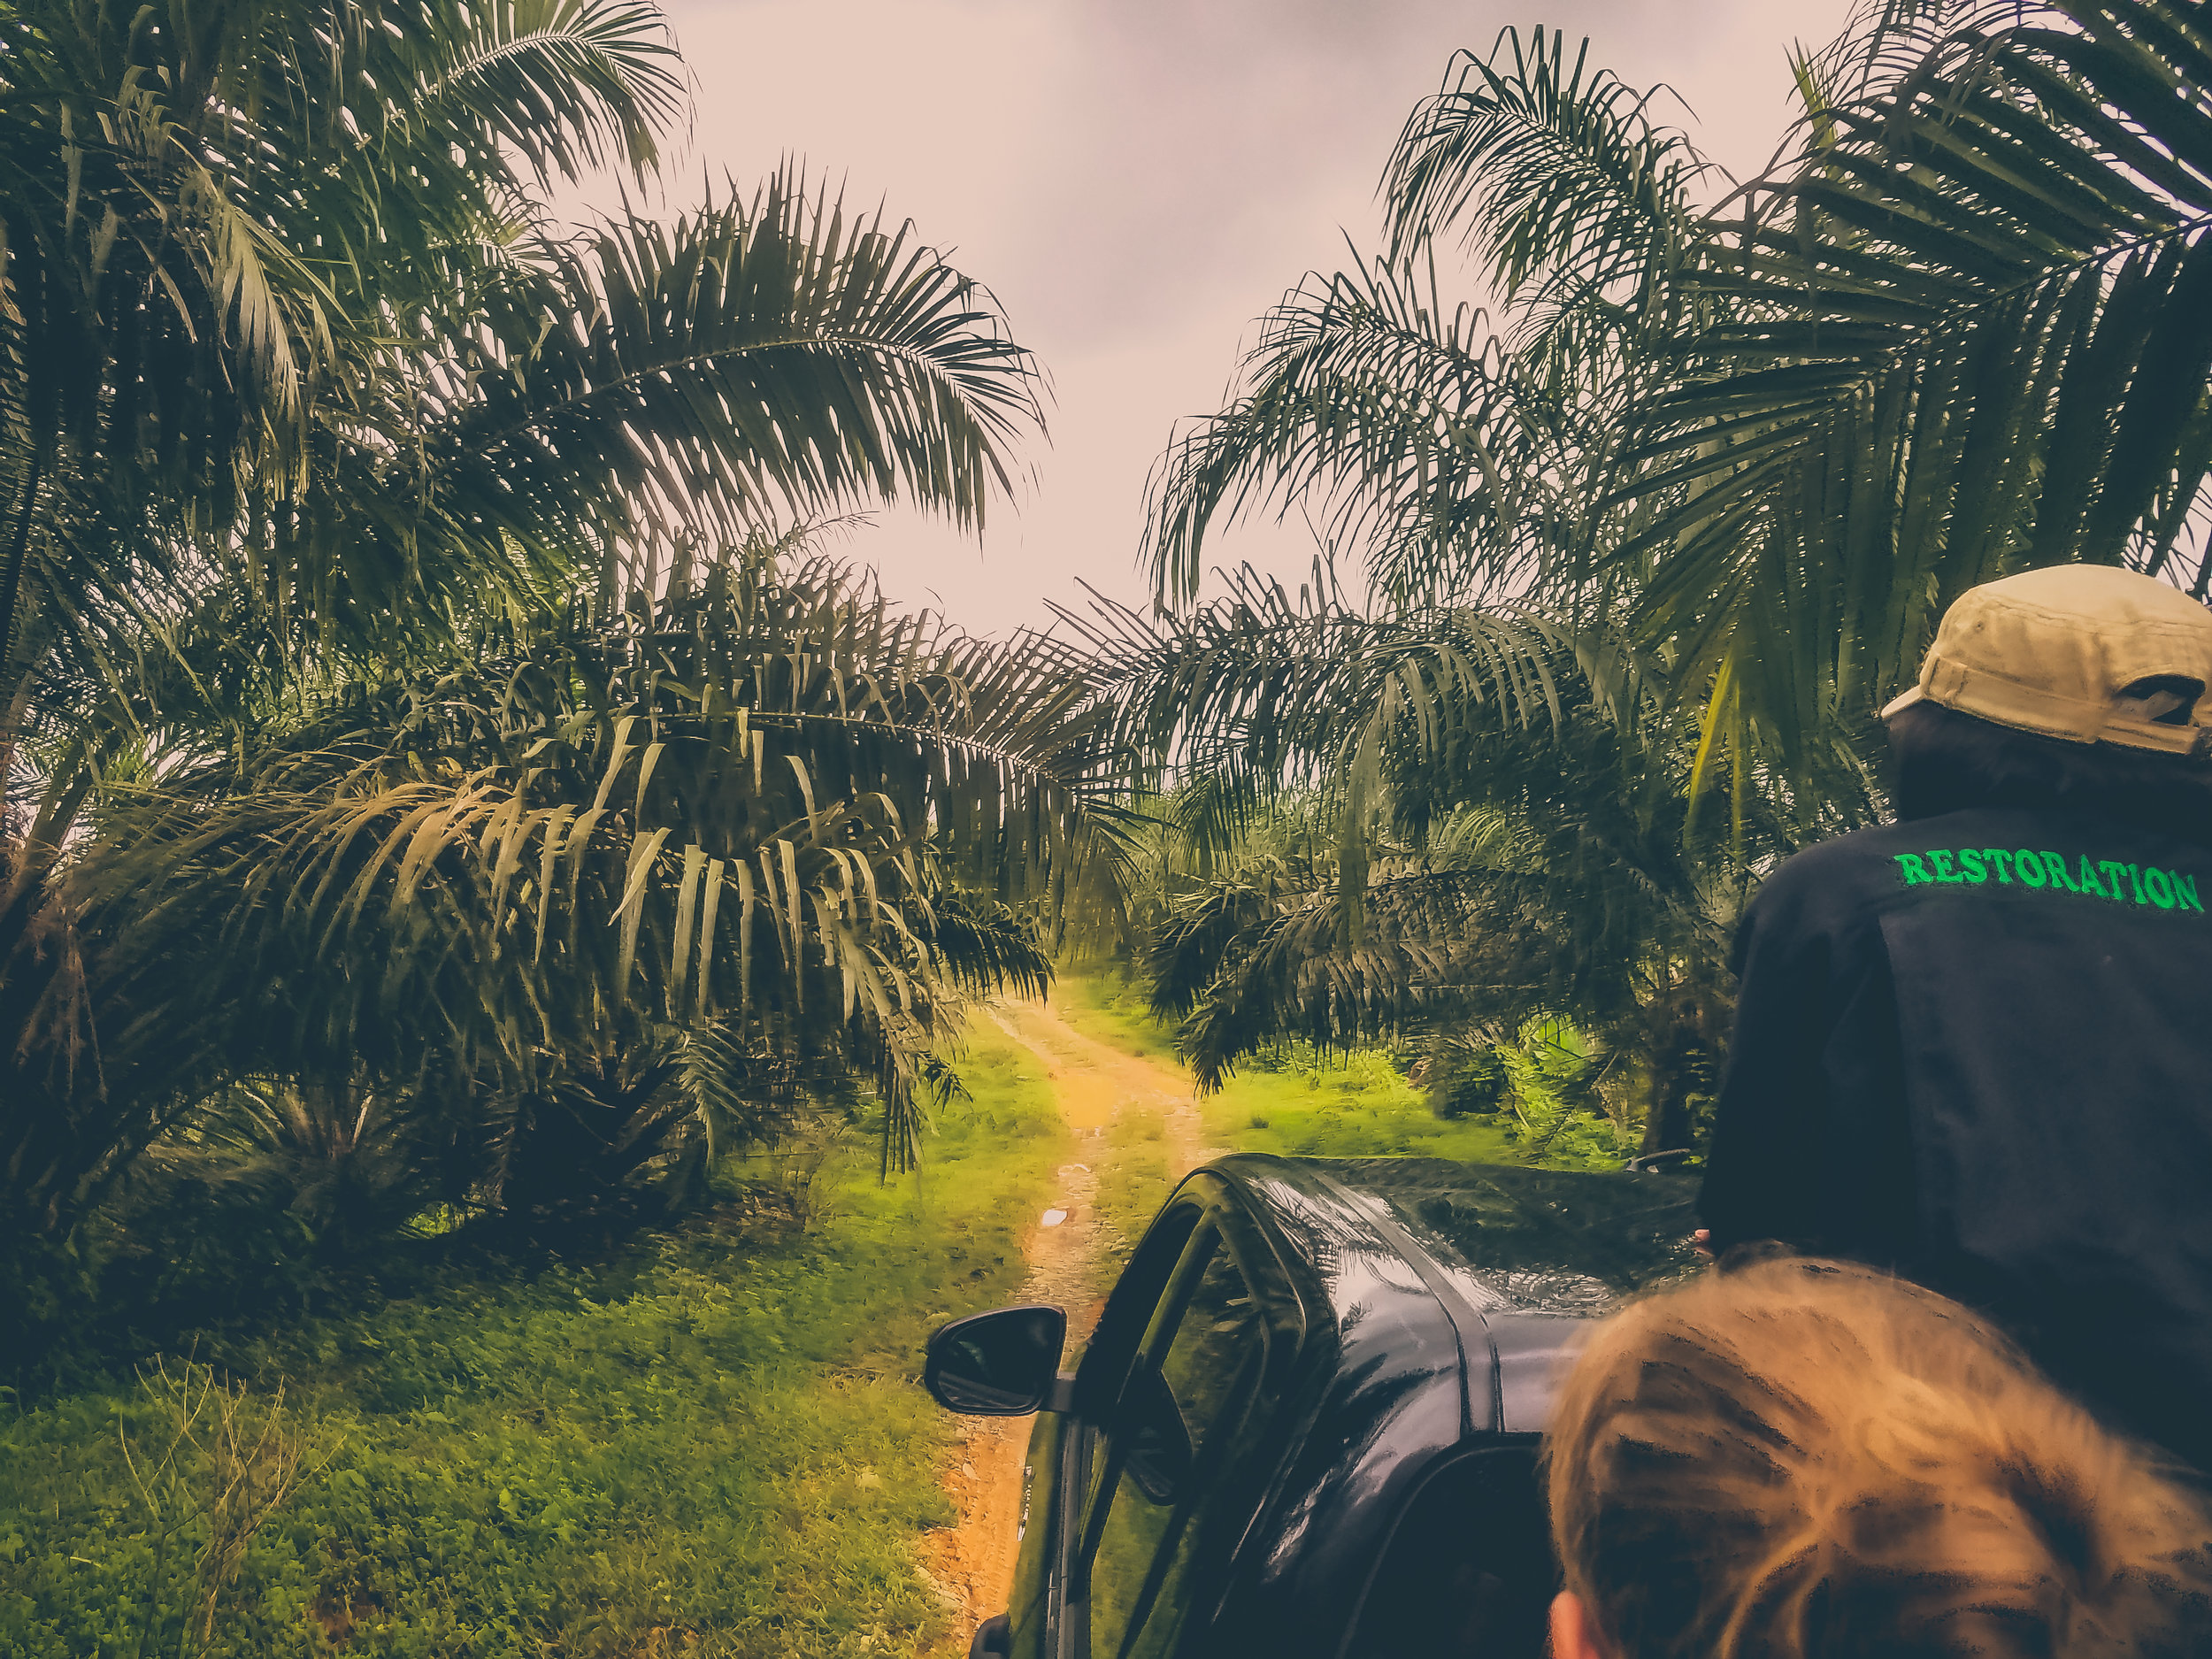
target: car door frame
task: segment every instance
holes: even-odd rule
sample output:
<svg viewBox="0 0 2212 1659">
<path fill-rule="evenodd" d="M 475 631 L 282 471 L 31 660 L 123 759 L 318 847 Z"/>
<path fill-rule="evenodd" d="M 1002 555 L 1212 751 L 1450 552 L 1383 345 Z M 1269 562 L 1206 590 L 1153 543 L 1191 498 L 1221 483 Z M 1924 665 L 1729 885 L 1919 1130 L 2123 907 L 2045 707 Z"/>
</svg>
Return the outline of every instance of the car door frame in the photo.
<svg viewBox="0 0 2212 1659">
<path fill-rule="evenodd" d="M 1093 1452 L 1164 1300 L 1179 1288 L 1195 1241 L 1210 1225 L 1217 1234 L 1258 1304 L 1265 1348 L 1257 1388 L 1273 1394 L 1279 1412 L 1292 1408 L 1283 1384 L 1292 1374 L 1306 1334 L 1307 1311 L 1279 1252 L 1233 1182 L 1202 1169 L 1186 1178 L 1162 1207 L 1117 1283 L 1071 1380 L 1068 1411 L 1048 1430 L 1040 1425 L 1032 1453 L 1052 1465 L 1050 1532 L 1044 1548 L 1043 1628 L 1035 1644 L 1017 1638 L 1015 1652 L 1025 1659 L 1088 1659 L 1087 1605 L 1069 1601 L 1076 1582 Z M 1227 1501 L 1248 1511 L 1226 1553 L 1231 1560 L 1248 1540 L 1290 1448 L 1279 1440 L 1262 1467 L 1250 1462 L 1236 1471 Z M 1225 1560 L 1211 1594 L 1186 1607 L 1179 1645 L 1187 1649 L 1213 1624 L 1232 1574 Z"/>
</svg>

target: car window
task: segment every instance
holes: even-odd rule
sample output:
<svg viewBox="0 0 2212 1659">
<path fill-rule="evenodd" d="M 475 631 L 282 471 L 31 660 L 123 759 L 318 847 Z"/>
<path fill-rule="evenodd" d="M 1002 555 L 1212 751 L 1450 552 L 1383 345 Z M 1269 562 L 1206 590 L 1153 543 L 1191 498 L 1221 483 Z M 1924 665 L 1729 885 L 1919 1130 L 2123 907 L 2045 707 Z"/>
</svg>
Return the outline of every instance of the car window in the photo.
<svg viewBox="0 0 2212 1659">
<path fill-rule="evenodd" d="M 1087 1608 L 1091 1659 L 1133 1659 L 1163 1650 L 1175 1632 L 1180 1587 L 1192 1555 L 1204 1539 L 1208 1499 L 1221 1489 L 1228 1449 L 1250 1404 L 1265 1359 L 1263 1326 L 1248 1284 L 1211 1228 L 1197 1235 L 1169 1294 L 1183 1303 L 1164 1309 L 1122 1390 L 1120 1402 L 1097 1442 L 1094 1503 L 1105 1505 L 1085 1532 L 1096 1540 L 1090 1562 Z"/>
<path fill-rule="evenodd" d="M 1415 1494 L 1386 1544 L 1345 1652 L 1346 1659 L 1395 1659 L 1415 1654 L 1428 1659 L 1542 1659 L 1547 1651 L 1548 1609 L 1557 1582 L 1532 1444 L 1461 1455 L 1427 1479 Z"/>
</svg>

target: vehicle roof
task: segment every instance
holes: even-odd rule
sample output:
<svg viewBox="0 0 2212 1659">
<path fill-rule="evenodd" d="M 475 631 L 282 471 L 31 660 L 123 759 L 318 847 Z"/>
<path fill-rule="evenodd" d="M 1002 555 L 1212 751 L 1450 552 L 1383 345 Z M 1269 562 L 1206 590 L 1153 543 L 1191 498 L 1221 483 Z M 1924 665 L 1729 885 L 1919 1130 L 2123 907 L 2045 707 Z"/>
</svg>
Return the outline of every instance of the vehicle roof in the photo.
<svg viewBox="0 0 2212 1659">
<path fill-rule="evenodd" d="M 1380 1542 L 1431 1471 L 1461 1448 L 1531 1443 L 1548 1416 L 1565 1351 L 1584 1323 L 1637 1291 L 1694 1270 L 1694 1178 L 1660 1172 L 1574 1172 L 1432 1159 L 1310 1159 L 1239 1154 L 1206 1166 L 1232 1188 L 1301 1286 L 1311 1402 L 1263 1531 L 1267 1539 L 1237 1597 L 1262 1652 L 1334 1654 L 1372 1569 Z"/>
<path fill-rule="evenodd" d="M 1695 1177 L 1661 1171 L 1580 1171 L 1431 1158 L 1299 1158 L 1240 1154 L 1209 1166 L 1243 1191 L 1309 1268 L 1333 1282 L 1331 1266 L 1342 1245 L 1368 1236 L 1379 1210 L 1395 1233 L 1448 1276 L 1478 1310 L 1595 1317 L 1609 1310 L 1624 1297 L 1694 1270 Z"/>
<path fill-rule="evenodd" d="M 1433 1158 L 1303 1160 L 1345 1188 L 1381 1198 L 1428 1254 L 1473 1273 L 1492 1307 L 1590 1317 L 1610 1311 L 1623 1297 L 1676 1279 L 1694 1267 L 1695 1178 L 1662 1171 L 1578 1171 Z"/>
</svg>

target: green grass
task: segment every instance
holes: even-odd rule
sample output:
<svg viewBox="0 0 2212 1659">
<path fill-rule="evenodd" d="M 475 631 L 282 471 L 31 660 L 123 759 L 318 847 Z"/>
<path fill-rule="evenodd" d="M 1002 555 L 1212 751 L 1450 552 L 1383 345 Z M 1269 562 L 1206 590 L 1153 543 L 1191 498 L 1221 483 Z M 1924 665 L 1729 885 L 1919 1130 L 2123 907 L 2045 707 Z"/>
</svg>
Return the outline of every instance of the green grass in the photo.
<svg viewBox="0 0 2212 1659">
<path fill-rule="evenodd" d="M 1052 1003 L 1064 1019 L 1087 1034 L 1124 1052 L 1175 1065 L 1179 1064 L 1171 1031 L 1151 1017 L 1142 987 L 1110 968 L 1095 973 L 1064 972 L 1053 982 Z"/>
<path fill-rule="evenodd" d="M 939 1318 L 1011 1298 L 1023 1278 L 1017 1226 L 1037 1209 L 1067 1141 L 1029 1056 L 980 1040 L 962 1067 L 974 1098 L 945 1110 L 922 1172 L 879 1187 L 867 1148 L 853 1148 L 827 1165 L 814 1187 L 819 1219 L 804 1233 L 726 1204 L 710 1222 L 640 1245 L 610 1265 L 542 1269 L 523 1279 L 488 1270 L 442 1269 L 430 1292 L 264 1340 L 243 1371 L 248 1427 L 269 1422 L 280 1377 L 288 1387 L 279 1422 L 304 1454 L 300 1487 L 249 1540 L 204 1648 L 188 1627 L 204 1592 L 211 1460 L 186 1448 L 169 1485 L 154 1469 L 177 1418 L 157 1390 L 123 1386 L 61 1398 L 0 1423 L 0 1651 L 30 1659 L 151 1659 L 180 1654 L 491 1656 L 904 1655 L 918 1653 L 948 1626 L 944 1602 L 917 1570 L 918 1535 L 953 1518 L 936 1477 L 954 1425 L 914 1386 L 919 1345 Z M 169 1522 L 158 1525 L 124 1460 L 127 1441 Z"/>
<path fill-rule="evenodd" d="M 1101 1254 L 1115 1267 L 1125 1261 L 1165 1201 L 1171 1187 L 1164 1123 L 1157 1111 L 1125 1109 L 1105 1133 L 1094 1208 L 1101 1225 Z"/>
<path fill-rule="evenodd" d="M 1293 1050 L 1279 1062 L 1248 1062 L 1216 1093 L 1199 1101 L 1210 1141 L 1234 1150 L 1317 1156 L 1422 1156 L 1463 1160 L 1520 1161 L 1524 1156 L 1497 1119 L 1441 1119 L 1381 1051 L 1370 1050 L 1324 1057 L 1307 1050 Z M 1179 1064 L 1171 1031 L 1148 1014 L 1141 986 L 1110 972 L 1064 975 L 1054 984 L 1055 1004 L 1071 1025 L 1110 1047 L 1171 1065 Z"/>
<path fill-rule="evenodd" d="M 1425 1098 L 1379 1051 L 1364 1050 L 1323 1059 L 1311 1056 L 1278 1070 L 1242 1070 L 1199 1103 L 1213 1141 L 1238 1150 L 1333 1157 L 1418 1156 L 1464 1160 L 1514 1161 L 1517 1155 L 1495 1121 L 1440 1118 Z"/>
<path fill-rule="evenodd" d="M 1110 1274 L 1129 1256 L 1164 1201 L 1171 1186 L 1165 1125 L 1161 1114 L 1147 1106 L 1125 1107 L 1104 1133 L 1102 1147 L 1091 1155 L 1097 1162 L 1098 1187 L 1093 1204 L 1102 1226 L 1102 1245 Z M 1053 982 L 1051 1005 L 1074 1028 L 1110 1047 L 1172 1067 L 1179 1065 L 1171 1037 L 1148 1015 L 1141 991 L 1117 974 L 1064 974 Z"/>
</svg>

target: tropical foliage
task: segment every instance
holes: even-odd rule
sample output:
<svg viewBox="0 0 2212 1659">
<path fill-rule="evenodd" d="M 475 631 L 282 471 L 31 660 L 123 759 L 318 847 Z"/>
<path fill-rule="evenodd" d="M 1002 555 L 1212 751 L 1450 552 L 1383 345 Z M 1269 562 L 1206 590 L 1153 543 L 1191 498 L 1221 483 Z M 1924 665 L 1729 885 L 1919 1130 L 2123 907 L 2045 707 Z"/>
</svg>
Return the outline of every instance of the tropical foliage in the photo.
<svg viewBox="0 0 2212 1659">
<path fill-rule="evenodd" d="M 841 1149 L 816 1169 L 767 1155 L 718 1165 L 708 1209 L 686 1225 L 588 1259 L 537 1263 L 462 1248 L 382 1251 L 377 1289 L 309 1314 L 203 1339 L 200 1363 L 179 1361 L 8 1411 L 0 1436 L 0 1647 L 27 1659 L 73 1659 L 96 1652 L 237 1659 L 336 1650 L 369 1659 L 561 1652 L 600 1659 L 685 1651 L 704 1659 L 810 1659 L 941 1652 L 955 1623 L 938 1586 L 917 1572 L 917 1535 L 952 1518 L 939 1469 L 958 1428 L 911 1380 L 932 1324 L 1019 1294 L 1022 1225 L 1048 1202 L 1071 1146 L 1035 1063 L 1024 1052 L 979 1043 L 967 1071 L 974 1094 L 945 1111 L 930 1152 L 939 1177 L 925 1203 L 910 1181 L 882 1186 L 863 1148 Z"/>
<path fill-rule="evenodd" d="M 1176 437 L 1155 476 L 1149 551 L 1165 622 L 1102 607 L 1085 624 L 1114 664 L 1131 736 L 1218 803 L 1318 787 L 1333 814 L 1333 854 L 1254 894 L 1204 883 L 1156 939 L 1170 960 L 1160 998 L 1210 1071 L 1280 1031 L 1343 1041 L 1386 1028 L 1555 1014 L 1642 1030 L 1643 1056 L 1709 1070 L 1709 1033 L 1724 1005 L 1717 941 L 1749 880 L 1777 855 L 1880 810 L 1875 710 L 1909 678 L 1942 607 L 1965 587 L 2032 564 L 2122 561 L 2204 595 L 2212 451 L 2211 33 L 2196 4 L 1895 3 L 1867 7 L 1837 43 L 1793 64 L 1805 111 L 1767 174 L 1733 188 L 1637 91 L 1542 29 L 1459 60 L 1408 122 L 1383 173 L 1387 249 L 1363 270 L 1305 280 L 1263 321 L 1230 403 Z M 1220 602 L 1197 603 L 1206 539 L 1240 514 L 1299 509 L 1365 572 L 1365 598 L 1349 602 L 1324 569 L 1299 600 L 1247 576 Z M 1451 271 L 1494 296 L 1499 319 L 1445 297 Z M 1511 874 L 1543 897 L 1505 906 Z"/>
<path fill-rule="evenodd" d="M 869 580 L 823 558 L 781 565 L 766 548 L 671 580 L 658 603 L 484 626 L 463 662 L 331 687 L 306 720 L 264 726 L 242 749 L 175 757 L 156 780 L 111 788 L 63 891 L 86 972 L 50 988 L 34 1029 L 51 1036 L 16 1072 L 9 1127 L 44 1179 L 24 1200 L 58 1217 L 114 1177 L 137 1149 L 206 1109 L 234 1121 L 228 1082 L 257 1079 L 262 1138 L 352 1161 L 396 1137 L 397 1211 L 429 1203 L 529 1209 L 606 1194 L 638 1173 L 749 1140 L 778 1125 L 803 1086 L 859 1068 L 881 1094 L 887 1165 L 909 1162 L 945 999 L 995 986 L 1040 987 L 1048 972 L 1029 900 L 1047 902 L 1090 849 L 1101 732 L 1067 657 L 1027 640 L 991 646 L 887 607 Z"/>
<path fill-rule="evenodd" d="M 697 1192 L 706 1154 L 776 1132 L 810 1102 L 880 1110 L 884 1168 L 910 1160 L 924 1100 L 956 1087 L 933 1047 L 963 996 L 1042 980 L 1041 926 L 1100 845 L 1108 730 L 1071 652 L 1033 641 L 993 647 L 893 606 L 866 578 L 812 551 L 804 527 L 893 499 L 976 526 L 1018 483 L 1020 443 L 1041 427 L 1040 373 L 986 291 L 882 213 L 855 216 L 794 168 L 657 223 L 627 212 L 578 230 L 546 204 L 597 166 L 647 180 L 685 109 L 683 73 L 658 10 L 626 0 L 503 0 L 493 5 L 279 4 L 242 9 L 18 7 L 0 22 L 0 658 L 7 797 L 0 905 L 0 1187 L 14 1294 L 56 1313 L 88 1216 L 122 1204 L 152 1236 L 196 1207 L 279 1215 L 325 1255 L 426 1217 L 574 1213 Z"/>
<path fill-rule="evenodd" d="M 972 523 L 1010 474 L 1009 442 L 1037 411 L 1027 363 L 978 289 L 881 218 L 852 219 L 794 176 L 660 226 L 629 219 L 574 239 L 543 208 L 544 186 L 610 157 L 643 171 L 681 105 L 680 73 L 657 11 L 618 0 L 346 7 L 292 4 L 136 12 L 61 6 L 13 10 L 7 41 L 5 392 L 12 601 L 85 647 L 204 595 L 211 570 L 236 576 L 294 627 L 380 643 L 436 626 L 457 601 L 485 589 L 511 594 L 609 538 L 686 528 L 737 536 L 776 510 L 805 514 L 899 492 Z"/>
<path fill-rule="evenodd" d="M 2067 562 L 2126 564 L 2206 595 L 2212 436 L 2212 35 L 2200 5 L 2125 4 L 1947 7 L 1871 35 L 1860 58 L 1836 53 L 1806 81 L 1814 105 L 1803 155 L 1788 172 L 1740 192 L 1740 219 L 1713 220 L 1680 280 L 1712 312 L 1683 342 L 1686 372 L 1635 409 L 1633 495 L 1664 503 L 1638 534 L 1592 554 L 1635 584 L 1634 625 L 1677 644 L 1688 682 L 1708 687 L 1709 726 L 1788 758 L 1910 680 L 1941 608 L 1963 588 L 2023 567 Z"/>
<path fill-rule="evenodd" d="M 1630 655 L 1583 653 L 1542 618 L 1461 612 L 1415 621 L 1355 616 L 1337 603 L 1247 579 L 1226 597 L 1168 623 L 1102 606 L 1090 619 L 1135 747 L 1179 755 L 1194 779 L 1170 802 L 1125 949 L 1147 969 L 1158 1010 L 1180 1020 L 1179 1043 L 1204 1086 L 1217 1087 L 1242 1056 L 1290 1037 L 1322 1047 L 1414 1039 L 1433 1075 L 1494 1065 L 1491 1049 L 1521 1051 L 1521 1030 L 1547 1011 L 1571 1016 L 1608 1056 L 1669 1148 L 1684 1142 L 1690 1095 L 1710 1090 L 1729 917 L 1740 901 L 1747 861 L 1717 856 L 1695 837 L 1654 681 Z M 1788 844 L 1789 826 L 1759 813 L 1745 822 L 1741 844 L 1762 852 Z"/>
</svg>

